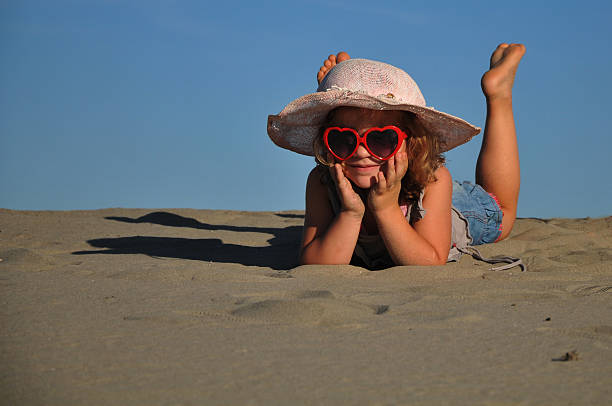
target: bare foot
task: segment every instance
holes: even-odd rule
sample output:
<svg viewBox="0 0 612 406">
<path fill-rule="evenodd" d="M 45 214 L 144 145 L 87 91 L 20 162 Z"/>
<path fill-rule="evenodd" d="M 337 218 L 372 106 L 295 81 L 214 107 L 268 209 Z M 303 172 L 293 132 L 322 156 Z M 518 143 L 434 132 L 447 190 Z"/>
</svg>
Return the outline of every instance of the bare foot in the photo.
<svg viewBox="0 0 612 406">
<path fill-rule="evenodd" d="M 512 89 L 515 76 L 519 63 L 525 52 L 525 46 L 522 44 L 510 44 L 502 43 L 496 48 L 491 57 L 490 64 L 490 69 L 483 76 L 481 80 L 481 84 L 483 92 L 488 99 L 501 98 L 512 98 Z"/>
<path fill-rule="evenodd" d="M 336 64 L 350 59 L 350 56 L 345 52 L 341 51 L 336 55 L 330 55 L 324 62 L 317 74 L 317 80 L 319 84 L 326 75 Z"/>
</svg>

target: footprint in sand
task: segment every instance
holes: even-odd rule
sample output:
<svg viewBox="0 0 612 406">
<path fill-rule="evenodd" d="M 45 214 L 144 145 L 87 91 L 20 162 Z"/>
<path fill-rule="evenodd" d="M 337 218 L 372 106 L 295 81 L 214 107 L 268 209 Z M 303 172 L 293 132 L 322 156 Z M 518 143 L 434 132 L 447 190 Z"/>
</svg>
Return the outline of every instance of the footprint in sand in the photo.
<svg viewBox="0 0 612 406">
<path fill-rule="evenodd" d="M 570 289 L 571 294 L 578 296 L 588 296 L 605 293 L 612 293 L 612 286 L 606 285 L 588 285 L 586 286 L 582 286 L 575 288 Z"/>
<path fill-rule="evenodd" d="M 293 298 L 283 299 L 267 299 L 242 306 L 230 312 L 231 315 L 243 320 L 259 323 L 286 324 L 306 324 L 339 325 L 366 320 L 370 317 L 386 313 L 389 309 L 389 305 L 369 305 L 350 300 L 336 298 L 332 292 L 325 290 L 308 290 L 295 293 Z"/>
<path fill-rule="evenodd" d="M 285 278 L 289 279 L 290 278 L 294 278 L 291 274 L 285 271 L 281 271 L 270 274 L 266 275 L 266 276 L 274 278 L 281 278 L 281 279 Z"/>
<path fill-rule="evenodd" d="M 27 270 L 35 270 L 33 271 L 43 270 L 51 264 L 47 259 L 31 250 L 24 248 L 13 248 L 0 251 L 0 256 L 3 260 L 2 261 L 3 266 L 14 266 L 18 269 Z"/>
<path fill-rule="evenodd" d="M 260 300 L 256 302 L 245 304 L 245 299 L 240 299 L 234 303 L 240 307 L 228 312 L 214 311 L 177 310 L 169 313 L 148 313 L 124 315 L 123 320 L 130 322 L 149 322 L 165 324 L 180 324 L 191 323 L 205 319 L 210 321 L 264 324 L 291 324 L 333 326 L 352 325 L 388 312 L 391 306 L 365 304 L 351 300 L 336 298 L 332 292 L 325 290 L 305 290 L 292 294 L 290 298 Z"/>
<path fill-rule="evenodd" d="M 610 249 L 606 248 L 594 248 L 587 250 L 580 250 L 572 251 L 550 258 L 551 260 L 576 265 L 582 266 L 597 263 L 602 263 L 607 262 L 608 264 L 612 264 L 612 253 Z"/>
<path fill-rule="evenodd" d="M 591 339 L 593 340 L 609 342 L 612 341 L 612 325 L 596 325 L 598 326 L 582 327 L 583 328 L 564 329 L 560 330 L 565 334 L 572 337 L 579 337 Z"/>
<path fill-rule="evenodd" d="M 150 322 L 155 324 L 176 325 L 188 325 L 196 323 L 200 317 L 194 317 L 196 314 L 186 314 L 182 313 L 154 313 L 132 314 L 123 316 L 123 320 L 129 322 Z"/>
<path fill-rule="evenodd" d="M 527 265 L 530 272 L 546 272 L 555 271 L 559 269 L 564 269 L 569 268 L 576 265 L 574 265 L 559 261 L 555 261 L 546 257 L 545 250 L 533 249 L 535 250 L 526 251 L 522 256 L 523 261 Z"/>
<path fill-rule="evenodd" d="M 530 228 L 524 231 L 515 234 L 512 237 L 513 240 L 526 241 L 539 241 L 548 240 L 557 237 L 567 235 L 579 234 L 578 231 L 569 230 L 559 227 L 553 225 L 547 224 L 541 223 L 543 224 L 537 224 Z"/>
</svg>

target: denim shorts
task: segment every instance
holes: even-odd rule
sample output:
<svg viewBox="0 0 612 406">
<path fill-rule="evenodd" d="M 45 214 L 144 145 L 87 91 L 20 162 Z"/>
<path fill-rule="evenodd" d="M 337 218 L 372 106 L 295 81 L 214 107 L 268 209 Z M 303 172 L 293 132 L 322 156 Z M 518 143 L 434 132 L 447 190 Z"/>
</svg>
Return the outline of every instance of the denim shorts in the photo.
<svg viewBox="0 0 612 406">
<path fill-rule="evenodd" d="M 469 233 L 473 240 L 471 245 L 477 245 L 495 242 L 501 233 L 501 226 L 503 213 L 494 197 L 484 190 L 481 186 L 465 181 L 461 183 L 453 181 L 452 205 L 467 219 L 468 223 Z"/>
</svg>

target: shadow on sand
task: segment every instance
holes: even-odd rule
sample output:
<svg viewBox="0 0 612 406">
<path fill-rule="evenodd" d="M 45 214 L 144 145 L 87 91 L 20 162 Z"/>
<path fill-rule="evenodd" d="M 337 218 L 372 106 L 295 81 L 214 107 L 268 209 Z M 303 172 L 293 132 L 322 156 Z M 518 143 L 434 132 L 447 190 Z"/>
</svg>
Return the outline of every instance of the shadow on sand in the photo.
<svg viewBox="0 0 612 406">
<path fill-rule="evenodd" d="M 149 223 L 174 227 L 186 227 L 205 230 L 220 230 L 240 232 L 253 232 L 271 234 L 275 237 L 268 240 L 269 246 L 265 247 L 254 247 L 223 243 L 220 239 L 198 239 L 163 237 L 153 237 L 141 236 L 93 239 L 86 241 L 93 247 L 106 249 L 102 250 L 78 251 L 71 254 L 78 255 L 101 254 L 143 254 L 155 257 L 163 257 L 240 264 L 250 266 L 268 267 L 277 270 L 286 270 L 296 266 L 302 227 L 298 226 L 291 226 L 284 228 L 264 228 L 206 224 L 193 219 L 166 212 L 153 212 L 135 219 L 124 217 L 106 217 L 106 219 L 130 223 Z M 278 213 L 277 216 L 288 218 L 303 218 L 303 215 Z"/>
</svg>

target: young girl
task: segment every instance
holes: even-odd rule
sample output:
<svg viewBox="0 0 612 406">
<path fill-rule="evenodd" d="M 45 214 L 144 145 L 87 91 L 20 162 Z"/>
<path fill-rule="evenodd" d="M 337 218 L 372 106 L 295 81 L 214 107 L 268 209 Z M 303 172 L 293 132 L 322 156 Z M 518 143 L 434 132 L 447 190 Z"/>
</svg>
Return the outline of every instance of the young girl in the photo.
<svg viewBox="0 0 612 406">
<path fill-rule="evenodd" d="M 516 70 L 526 49 L 522 44 L 504 44 L 498 46 L 491 56 L 490 70 L 483 75 L 481 83 L 487 105 L 487 116 L 482 145 L 476 167 L 476 184 L 453 182 L 440 154 L 469 140 L 481 130 L 460 119 L 427 107 L 418 87 L 407 73 L 390 65 L 362 59 L 350 59 L 346 53 L 331 55 L 318 72 L 319 87 L 317 93 L 304 96 L 292 102 L 278 115 L 268 117 L 268 134 L 277 145 L 307 155 L 314 155 L 318 164 L 309 175 L 306 188 L 306 210 L 300 258 L 302 264 L 361 264 L 373 269 L 397 265 L 438 265 L 456 259 L 466 252 L 475 255 L 468 247 L 498 241 L 508 236 L 515 221 L 520 177 L 517 143 L 512 108 L 512 88 Z M 508 257 L 493 262 L 511 262 L 517 259 Z"/>
</svg>

